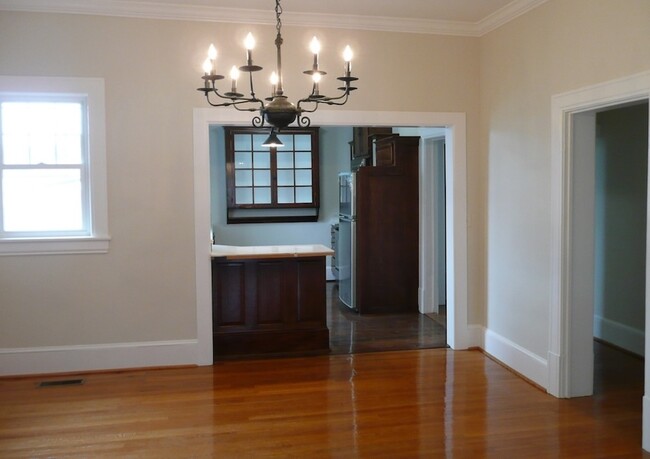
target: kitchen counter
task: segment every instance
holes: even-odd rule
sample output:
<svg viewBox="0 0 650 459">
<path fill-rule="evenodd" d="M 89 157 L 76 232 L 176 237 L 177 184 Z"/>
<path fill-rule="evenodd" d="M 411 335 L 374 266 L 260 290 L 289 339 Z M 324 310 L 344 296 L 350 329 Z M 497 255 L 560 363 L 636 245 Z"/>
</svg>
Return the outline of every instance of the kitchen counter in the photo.
<svg viewBox="0 0 650 459">
<path fill-rule="evenodd" d="M 246 259 L 263 259 L 276 258 L 299 257 L 308 257 L 329 256 L 334 255 L 334 251 L 326 246 L 319 244 L 309 244 L 305 245 L 277 245 L 255 246 L 212 245 L 211 256 L 214 258 L 223 257 L 229 260 Z"/>
<path fill-rule="evenodd" d="M 235 246 L 213 245 L 211 250 L 212 260 L 213 342 L 214 360 L 260 355 L 291 355 L 329 352 L 329 331 L 327 327 L 325 257 L 335 253 L 325 245 L 310 245 Z"/>
</svg>

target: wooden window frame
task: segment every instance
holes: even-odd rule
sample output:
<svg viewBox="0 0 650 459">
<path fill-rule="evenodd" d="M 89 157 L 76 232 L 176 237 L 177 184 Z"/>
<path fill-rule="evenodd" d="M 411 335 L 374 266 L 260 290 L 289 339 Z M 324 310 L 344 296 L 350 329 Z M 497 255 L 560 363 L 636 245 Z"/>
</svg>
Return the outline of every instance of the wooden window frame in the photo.
<svg viewBox="0 0 650 459">
<path fill-rule="evenodd" d="M 314 222 L 318 220 L 320 203 L 319 128 L 287 128 L 279 131 L 277 135 L 309 135 L 311 139 L 311 177 L 312 199 L 310 203 L 278 203 L 278 181 L 277 152 L 283 152 L 282 148 L 268 148 L 270 155 L 270 180 L 271 203 L 265 204 L 256 203 L 236 204 L 235 155 L 235 135 L 239 134 L 268 136 L 269 129 L 247 127 L 224 127 L 225 137 L 227 224 L 247 223 Z M 293 171 L 307 169 L 301 168 L 296 168 L 294 163 Z M 255 172 L 254 163 L 250 171 Z M 296 152 L 295 148 L 285 151 Z M 254 182 L 250 189 L 255 189 Z M 294 183 L 294 190 L 299 187 Z M 251 152 L 259 151 L 251 148 Z"/>
</svg>

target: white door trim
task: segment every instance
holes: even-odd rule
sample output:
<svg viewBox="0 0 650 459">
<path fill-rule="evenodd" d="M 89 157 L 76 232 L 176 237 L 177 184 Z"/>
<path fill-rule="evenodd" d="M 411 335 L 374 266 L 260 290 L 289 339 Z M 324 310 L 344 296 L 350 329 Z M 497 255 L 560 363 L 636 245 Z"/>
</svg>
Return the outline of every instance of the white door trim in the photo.
<svg viewBox="0 0 650 459">
<path fill-rule="evenodd" d="M 552 96 L 551 113 L 552 128 L 551 139 L 551 241 L 550 267 L 551 281 L 549 320 L 548 379 L 548 392 L 557 397 L 568 397 L 571 393 L 571 376 L 572 360 L 580 357 L 573 355 L 570 343 L 572 328 L 580 325 L 571 322 L 571 309 L 572 287 L 571 283 L 572 251 L 571 241 L 572 137 L 572 128 L 574 115 L 626 103 L 650 98 L 650 71 Z M 650 422 L 648 422 L 650 405 L 644 396 L 644 449 L 650 448 Z M 650 319 L 649 306 L 650 270 L 646 270 L 646 337 L 650 335 Z M 649 394 L 650 384 L 650 362 L 646 362 L 645 373 L 645 393 Z M 649 342 L 646 338 L 646 354 L 649 350 Z M 646 240 L 650 242 L 649 232 Z M 649 260 L 647 251 L 645 260 Z"/>
<path fill-rule="evenodd" d="M 447 171 L 447 245 L 449 253 L 447 260 L 447 336 L 448 344 L 454 349 L 464 349 L 479 344 L 470 342 L 467 319 L 467 200 L 466 177 L 466 113 L 447 112 L 443 113 L 415 112 L 387 112 L 336 110 L 323 110 L 313 117 L 315 124 L 326 126 L 352 126 L 361 124 L 379 126 L 446 127 L 446 140 L 448 160 Z M 196 363 L 200 365 L 211 365 L 213 360 L 212 349 L 212 327 L 210 253 L 210 188 L 209 165 L 209 131 L 211 125 L 249 125 L 252 114 L 239 112 L 230 109 L 194 108 L 194 194 L 197 330 L 198 347 Z"/>
</svg>

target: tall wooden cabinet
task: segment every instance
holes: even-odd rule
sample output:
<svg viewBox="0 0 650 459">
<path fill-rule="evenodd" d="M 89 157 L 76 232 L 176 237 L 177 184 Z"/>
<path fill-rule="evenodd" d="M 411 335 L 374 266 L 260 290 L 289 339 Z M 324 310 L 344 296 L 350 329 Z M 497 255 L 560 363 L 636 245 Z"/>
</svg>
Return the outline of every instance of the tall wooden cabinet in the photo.
<svg viewBox="0 0 650 459">
<path fill-rule="evenodd" d="M 418 312 L 419 262 L 419 173 L 418 169 L 419 137 L 403 137 L 396 135 L 376 140 L 375 156 L 376 162 L 375 167 L 362 167 L 357 172 L 357 195 L 356 244 L 357 250 L 356 291 L 357 307 L 360 313 L 381 313 Z"/>
</svg>

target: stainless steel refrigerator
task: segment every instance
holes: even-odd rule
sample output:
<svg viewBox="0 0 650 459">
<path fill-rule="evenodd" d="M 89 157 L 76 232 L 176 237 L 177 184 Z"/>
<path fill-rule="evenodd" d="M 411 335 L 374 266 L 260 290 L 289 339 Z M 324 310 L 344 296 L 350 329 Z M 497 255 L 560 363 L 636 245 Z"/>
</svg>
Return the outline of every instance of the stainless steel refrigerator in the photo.
<svg viewBox="0 0 650 459">
<path fill-rule="evenodd" d="M 355 280 L 356 262 L 356 210 L 355 195 L 356 173 L 341 173 L 339 176 L 339 237 L 336 255 L 339 267 L 339 298 L 348 307 L 356 311 L 356 284 Z"/>
</svg>

